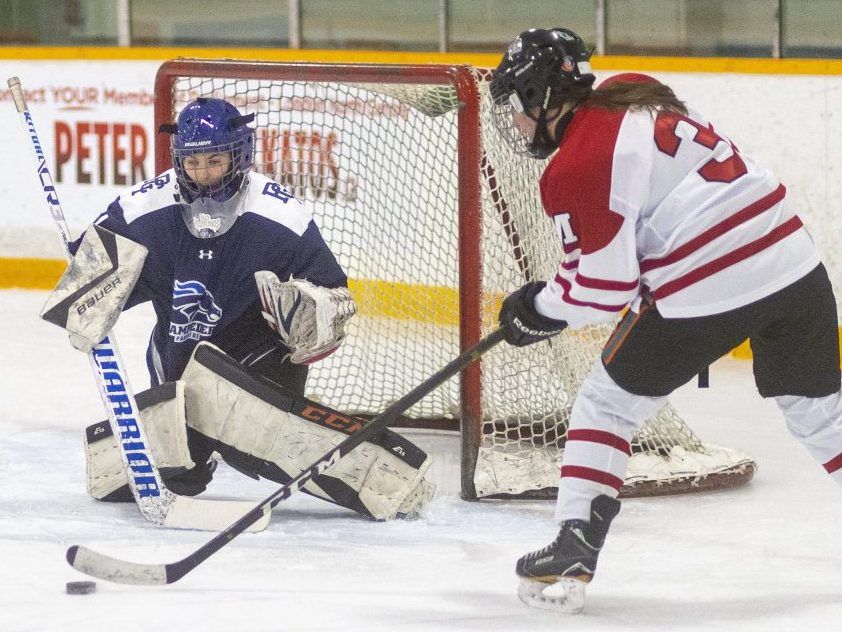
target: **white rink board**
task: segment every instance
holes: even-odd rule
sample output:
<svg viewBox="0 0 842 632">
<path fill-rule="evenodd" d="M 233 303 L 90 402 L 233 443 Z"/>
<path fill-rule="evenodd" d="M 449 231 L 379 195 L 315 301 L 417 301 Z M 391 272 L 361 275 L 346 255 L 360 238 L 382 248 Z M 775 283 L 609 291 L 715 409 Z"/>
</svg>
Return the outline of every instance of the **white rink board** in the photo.
<svg viewBox="0 0 842 632">
<path fill-rule="evenodd" d="M 118 182 L 140 173 L 139 162 L 149 177 L 152 173 L 154 133 L 151 94 L 158 63 L 153 61 L 1 61 L 4 78 L 17 74 L 31 95 L 31 107 L 72 230 L 76 233 L 126 187 Z M 842 217 L 842 119 L 835 110 L 842 99 L 842 76 L 651 72 L 714 122 L 718 132 L 730 137 L 742 151 L 774 170 L 787 187 L 795 208 L 801 213 L 823 250 L 837 284 L 842 278 L 842 255 L 836 255 L 837 218 Z M 41 199 L 27 145 L 7 89 L 0 90 L 0 139 L 5 150 L 0 156 L 0 194 L 6 202 L 0 221 L 0 257 L 61 258 L 61 249 Z M 410 224 L 420 209 L 414 204 L 392 209 L 398 223 L 403 219 Z M 389 249 L 395 247 L 385 239 L 371 247 Z M 598 72 L 599 80 L 616 73 Z M 447 285 L 449 280 L 429 280 Z"/>
<path fill-rule="evenodd" d="M 153 91 L 158 62 L 94 61 L 19 61 L 1 60 L 0 67 L 0 143 L 4 149 L 0 158 L 0 196 L 5 202 L 0 225 L 0 257 L 63 258 L 61 246 L 43 200 L 34 167 L 31 149 L 5 81 L 13 75 L 20 78 L 67 220 L 76 234 L 141 174 L 151 178 L 154 170 Z"/>
</svg>

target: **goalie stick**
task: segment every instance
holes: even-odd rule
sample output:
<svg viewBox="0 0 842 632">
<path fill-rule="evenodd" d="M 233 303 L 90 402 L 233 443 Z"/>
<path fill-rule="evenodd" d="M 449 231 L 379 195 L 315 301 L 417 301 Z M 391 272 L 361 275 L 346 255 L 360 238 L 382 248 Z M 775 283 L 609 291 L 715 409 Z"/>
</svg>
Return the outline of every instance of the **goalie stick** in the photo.
<svg viewBox="0 0 842 632">
<path fill-rule="evenodd" d="M 227 528 L 192 553 L 177 562 L 161 564 L 144 564 L 125 561 L 105 555 L 79 545 L 70 546 L 66 555 L 68 563 L 76 569 L 90 576 L 117 583 L 137 585 L 164 585 L 176 582 L 244 531 L 250 525 L 268 513 L 278 504 L 300 490 L 309 481 L 334 465 L 348 452 L 394 422 L 401 414 L 504 339 L 503 327 L 497 329 L 461 354 L 414 389 L 402 397 L 348 438 L 325 454 L 286 485 L 282 486 Z"/>
<path fill-rule="evenodd" d="M 168 527 L 217 531 L 222 530 L 245 511 L 253 506 L 253 502 L 197 499 L 178 495 L 166 488 L 156 466 L 138 414 L 138 408 L 113 334 L 109 333 L 90 351 L 89 358 L 100 394 L 113 432 L 118 444 L 131 491 L 142 516 L 151 522 Z M 22 124 L 31 146 L 41 187 L 51 215 L 59 231 L 68 260 L 72 259 L 70 234 L 32 117 L 27 106 L 19 77 L 11 77 L 7 82 Z M 260 531 L 268 525 L 269 513 L 261 521 L 253 520 L 252 531 Z"/>
</svg>

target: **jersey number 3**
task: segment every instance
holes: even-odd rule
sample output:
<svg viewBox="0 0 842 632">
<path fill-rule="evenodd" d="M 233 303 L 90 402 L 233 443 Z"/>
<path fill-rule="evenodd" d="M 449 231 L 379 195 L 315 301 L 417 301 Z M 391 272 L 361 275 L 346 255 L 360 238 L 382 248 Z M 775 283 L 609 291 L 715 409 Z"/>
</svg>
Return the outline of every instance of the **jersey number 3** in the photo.
<svg viewBox="0 0 842 632">
<path fill-rule="evenodd" d="M 710 182 L 717 182 L 730 183 L 747 173 L 747 167 L 733 144 L 719 136 L 712 130 L 687 117 L 675 112 L 661 111 L 657 117 L 655 125 L 655 139 L 656 145 L 660 151 L 674 157 L 683 139 L 676 131 L 680 122 L 684 122 L 695 128 L 696 132 L 692 139 L 696 143 L 712 150 L 720 143 L 728 143 L 732 150 L 732 155 L 724 160 L 718 161 L 713 158 L 704 164 L 698 171 L 702 178 Z"/>
</svg>

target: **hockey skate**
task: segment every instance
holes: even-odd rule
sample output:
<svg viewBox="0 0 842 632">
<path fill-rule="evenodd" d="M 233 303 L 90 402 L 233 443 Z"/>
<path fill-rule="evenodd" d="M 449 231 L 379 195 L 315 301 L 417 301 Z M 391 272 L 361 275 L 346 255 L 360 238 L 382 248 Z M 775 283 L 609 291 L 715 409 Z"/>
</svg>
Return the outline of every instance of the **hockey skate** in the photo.
<svg viewBox="0 0 842 632">
<path fill-rule="evenodd" d="M 568 520 L 563 522 L 558 536 L 551 544 L 539 550 L 527 554 L 518 560 L 515 571 L 520 578 L 518 596 L 525 604 L 538 608 L 570 614 L 577 614 L 583 611 L 586 585 L 593 579 L 599 554 L 611 522 L 620 510 L 620 502 L 606 495 L 600 495 L 592 501 L 590 521 Z M 561 588 L 561 595 L 546 595 L 543 591 L 556 584 Z"/>
</svg>

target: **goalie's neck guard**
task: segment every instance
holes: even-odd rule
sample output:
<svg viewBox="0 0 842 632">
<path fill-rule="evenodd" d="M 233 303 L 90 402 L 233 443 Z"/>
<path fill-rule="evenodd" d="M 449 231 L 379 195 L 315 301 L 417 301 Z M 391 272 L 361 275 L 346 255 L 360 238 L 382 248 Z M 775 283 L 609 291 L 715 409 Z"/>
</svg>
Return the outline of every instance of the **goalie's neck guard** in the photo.
<svg viewBox="0 0 842 632">
<path fill-rule="evenodd" d="M 242 179 L 242 184 L 237 192 L 227 200 L 220 201 L 208 196 L 198 197 L 189 202 L 181 195 L 181 208 L 182 218 L 191 234 L 197 238 L 206 239 L 220 236 L 229 230 L 243 211 L 243 203 L 250 179 L 246 176 Z"/>
</svg>

